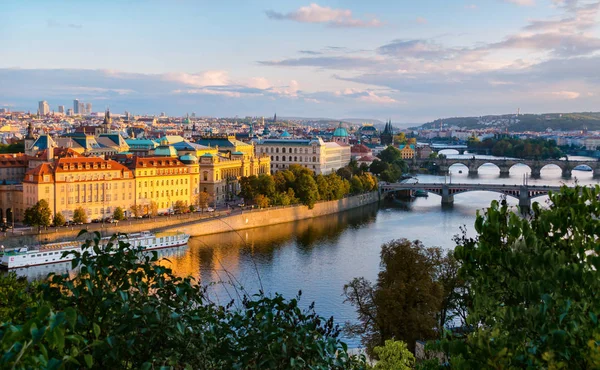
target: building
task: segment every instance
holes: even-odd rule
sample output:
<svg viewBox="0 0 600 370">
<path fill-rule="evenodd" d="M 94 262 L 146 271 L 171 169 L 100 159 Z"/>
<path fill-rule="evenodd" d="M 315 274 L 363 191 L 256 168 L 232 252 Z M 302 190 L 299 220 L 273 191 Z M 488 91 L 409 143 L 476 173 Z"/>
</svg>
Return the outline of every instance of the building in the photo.
<svg viewBox="0 0 600 370">
<path fill-rule="evenodd" d="M 269 155 L 256 153 L 253 145 L 242 142 L 229 135 L 214 135 L 201 138 L 197 143 L 204 147 L 204 154 L 198 157 L 200 177 L 199 182 L 199 191 L 207 192 L 216 204 L 221 204 L 229 200 L 240 191 L 239 181 L 240 177 L 256 176 L 271 173 L 271 161 Z M 212 148 L 216 149 L 217 153 L 209 151 Z"/>
<path fill-rule="evenodd" d="M 349 145 L 341 145 L 336 142 L 325 142 L 320 138 L 314 139 L 264 139 L 256 141 L 256 154 L 260 156 L 266 155 L 270 157 L 271 161 L 271 171 L 274 172 L 288 168 L 292 164 L 299 164 L 315 172 L 315 174 L 327 174 L 347 165 L 350 161 L 351 154 Z"/>
<path fill-rule="evenodd" d="M 76 98 L 73 102 L 73 114 L 76 115 L 80 114 L 79 107 L 79 100 L 77 99 Z"/>
<path fill-rule="evenodd" d="M 394 132 L 393 133 L 394 130 L 390 119 L 387 123 L 386 121 L 385 127 L 383 131 L 380 136 L 380 140 L 382 145 L 389 145 L 393 144 Z"/>
<path fill-rule="evenodd" d="M 414 145 L 399 145 L 398 148 L 401 152 L 401 155 L 402 159 L 410 159 L 414 158 L 416 154 L 416 150 Z"/>
<path fill-rule="evenodd" d="M 170 157 L 153 156 L 151 157 L 134 157 L 132 161 L 127 164 L 135 176 L 135 204 L 146 211 L 152 207 L 154 202 L 157 212 L 161 213 L 163 212 L 172 211 L 177 201 L 182 201 L 186 205 L 192 204 L 194 192 L 198 185 L 198 163 L 187 164 L 181 161 L 177 158 Z"/>
<path fill-rule="evenodd" d="M 88 116 L 89 115 L 92 113 L 92 104 L 90 103 L 86 103 L 86 107 L 85 112 Z"/>
<path fill-rule="evenodd" d="M 111 216 L 117 207 L 121 207 L 127 212 L 131 206 L 135 204 L 135 182 L 132 171 L 115 161 L 98 158 L 76 157 L 74 158 L 59 158 L 53 163 L 43 163 L 27 172 L 23 182 L 23 209 L 29 208 L 43 198 L 47 201 L 53 214 L 62 213 L 67 220 L 72 219 L 74 211 L 80 207 L 86 210 L 89 220 Z"/>
<path fill-rule="evenodd" d="M 84 116 L 82 115 L 86 115 L 85 106 L 86 105 L 82 102 L 79 102 L 78 105 L 78 114 Z"/>
<path fill-rule="evenodd" d="M 23 180 L 26 171 L 28 167 L 28 156 L 22 153 L 16 153 L 14 154 L 0 154 L 0 183 L 21 183 Z"/>
<path fill-rule="evenodd" d="M 58 112 L 61 114 L 65 114 L 65 106 L 63 105 L 59 105 L 58 108 Z"/>
<path fill-rule="evenodd" d="M 39 114 L 44 116 L 50 113 L 49 103 L 48 105 L 47 101 L 40 101 L 39 103 L 38 110 Z"/>
</svg>

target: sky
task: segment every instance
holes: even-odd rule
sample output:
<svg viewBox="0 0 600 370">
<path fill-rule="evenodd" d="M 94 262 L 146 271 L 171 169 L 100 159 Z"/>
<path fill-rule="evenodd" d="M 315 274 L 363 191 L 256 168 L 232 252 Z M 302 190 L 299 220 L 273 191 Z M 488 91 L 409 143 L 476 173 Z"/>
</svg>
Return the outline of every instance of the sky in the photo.
<svg viewBox="0 0 600 370">
<path fill-rule="evenodd" d="M 205 0 L 121 1 L 29 1 L 3 0 L 3 19 L 0 25 L 0 107 L 36 112 L 39 100 L 47 100 L 52 110 L 72 107 L 73 98 L 92 103 L 95 112 L 109 108 L 116 113 L 186 115 L 226 117 L 249 116 L 309 117 L 387 119 L 400 123 L 418 123 L 444 117 L 515 113 L 519 108 L 522 113 L 600 111 L 600 0 L 430 0 L 262 1 Z"/>
</svg>

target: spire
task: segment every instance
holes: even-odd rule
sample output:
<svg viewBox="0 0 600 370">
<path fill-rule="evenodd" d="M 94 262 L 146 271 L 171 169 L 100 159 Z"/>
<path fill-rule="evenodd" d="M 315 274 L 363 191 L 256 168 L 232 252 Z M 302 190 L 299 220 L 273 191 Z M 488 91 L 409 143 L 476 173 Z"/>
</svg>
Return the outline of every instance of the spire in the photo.
<svg viewBox="0 0 600 370">
<path fill-rule="evenodd" d="M 33 132 L 33 128 L 31 122 L 29 122 L 27 129 L 27 134 L 26 139 L 34 139 Z"/>
<path fill-rule="evenodd" d="M 274 115 L 273 122 L 276 123 L 277 121 L 277 117 L 276 112 Z"/>
<path fill-rule="evenodd" d="M 104 119 L 103 124 L 108 126 L 112 123 L 111 120 L 110 114 L 110 110 L 107 108 Z"/>
</svg>

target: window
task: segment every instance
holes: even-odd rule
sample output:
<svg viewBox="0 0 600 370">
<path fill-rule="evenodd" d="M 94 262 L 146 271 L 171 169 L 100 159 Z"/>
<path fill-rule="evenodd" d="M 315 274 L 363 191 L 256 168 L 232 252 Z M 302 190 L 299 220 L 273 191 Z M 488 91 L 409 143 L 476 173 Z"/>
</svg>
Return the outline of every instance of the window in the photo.
<svg viewBox="0 0 600 370">
<path fill-rule="evenodd" d="M 282 148 L 282 153 L 286 153 L 286 149 L 284 148 Z"/>
</svg>

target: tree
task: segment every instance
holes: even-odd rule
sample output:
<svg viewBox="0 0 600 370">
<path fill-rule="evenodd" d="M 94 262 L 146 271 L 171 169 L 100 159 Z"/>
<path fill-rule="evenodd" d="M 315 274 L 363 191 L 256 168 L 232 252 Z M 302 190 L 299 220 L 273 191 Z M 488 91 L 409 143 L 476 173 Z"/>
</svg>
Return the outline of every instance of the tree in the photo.
<svg viewBox="0 0 600 370">
<path fill-rule="evenodd" d="M 59 227 L 65 225 L 66 221 L 66 219 L 64 216 L 61 212 L 59 212 L 54 215 L 52 224 L 55 226 Z"/>
<path fill-rule="evenodd" d="M 200 210 L 204 211 L 204 209 L 208 208 L 210 201 L 210 195 L 206 192 L 202 191 L 197 195 L 196 202 L 197 205 Z"/>
<path fill-rule="evenodd" d="M 353 194 L 359 194 L 363 192 L 364 188 L 361 180 L 358 176 L 354 175 L 350 181 L 350 192 Z"/>
<path fill-rule="evenodd" d="M 373 353 L 374 347 L 385 345 L 385 340 L 394 339 L 406 342 L 410 350 L 414 351 L 416 340 L 436 338 L 435 328 L 443 296 L 443 289 L 440 283 L 436 280 L 438 267 L 441 259 L 441 250 L 437 248 L 426 248 L 418 241 L 411 242 L 405 239 L 400 239 L 384 244 L 381 251 L 381 270 L 375 285 L 363 278 L 356 278 L 343 287 L 346 300 L 356 307 L 360 323 L 347 327 L 350 333 L 360 335 L 368 353 Z"/>
<path fill-rule="evenodd" d="M 188 211 L 188 207 L 185 201 L 181 200 L 177 200 L 174 205 L 173 208 L 175 212 L 175 213 L 182 214 L 186 212 L 187 209 Z"/>
<path fill-rule="evenodd" d="M 81 207 L 79 207 L 74 210 L 73 217 L 73 222 L 77 223 L 78 224 L 83 224 L 87 223 L 87 214 L 85 210 Z"/>
<path fill-rule="evenodd" d="M 260 208 L 267 208 L 269 205 L 269 198 L 264 195 L 260 194 L 254 198 L 254 200 L 255 204 Z"/>
<path fill-rule="evenodd" d="M 468 324 L 472 330 L 465 338 L 453 339 L 449 337 L 439 348 L 449 353 L 452 367 L 464 369 L 495 368 L 511 368 L 588 369 L 600 367 L 600 333 L 598 319 L 600 312 L 600 245 L 597 240 L 597 232 L 600 228 L 600 186 L 563 188 L 559 193 L 550 194 L 547 208 L 534 203 L 530 217 L 522 217 L 512 212 L 506 203 L 494 201 L 484 213 L 478 213 L 475 223 L 477 238 L 469 238 L 463 235 L 455 249 L 455 256 L 462 263 L 459 272 L 469 286 L 473 303 L 469 311 Z"/>
<path fill-rule="evenodd" d="M 373 368 L 375 370 L 409 370 L 414 368 L 415 361 L 415 357 L 408 349 L 406 343 L 400 341 L 390 340 L 386 340 L 384 346 L 376 346 L 373 350 L 378 360 Z"/>
<path fill-rule="evenodd" d="M 142 205 L 132 205 L 130 208 L 131 213 L 133 214 L 135 218 L 137 218 L 141 217 L 144 213 L 144 206 Z"/>
<path fill-rule="evenodd" d="M 394 135 L 393 139 L 393 143 L 396 145 L 401 144 L 405 144 L 407 139 L 405 133 L 401 132 L 396 135 Z"/>
<path fill-rule="evenodd" d="M 343 167 L 337 170 L 337 175 L 347 180 L 350 180 L 352 177 L 353 173 L 351 169 L 347 167 Z"/>
<path fill-rule="evenodd" d="M 319 200 L 319 194 L 317 185 L 312 175 L 305 173 L 298 177 L 296 183 L 295 192 L 302 204 L 307 205 L 310 210 L 314 207 L 315 202 Z"/>
<path fill-rule="evenodd" d="M 258 194 L 257 187 L 257 177 L 254 175 L 247 177 L 242 177 L 240 180 L 240 192 L 239 194 L 246 202 L 254 198 Z"/>
<path fill-rule="evenodd" d="M 124 212 L 122 208 L 120 207 L 116 207 L 113 213 L 113 219 L 119 221 L 124 220 L 125 218 Z"/>
<path fill-rule="evenodd" d="M 149 207 L 149 213 L 152 217 L 156 217 L 158 214 L 158 205 L 155 201 L 151 201 Z"/>
<path fill-rule="evenodd" d="M 45 199 L 41 199 L 31 207 L 26 209 L 24 213 L 24 223 L 28 225 L 38 227 L 38 233 L 42 227 L 46 227 L 50 226 L 52 213 L 48 203 Z"/>
<path fill-rule="evenodd" d="M 346 345 L 336 339 L 339 333 L 332 321 L 319 317 L 312 308 L 304 310 L 299 307 L 300 294 L 294 299 L 286 300 L 281 295 L 244 297 L 237 308 L 215 305 L 205 295 L 205 290 L 190 277 L 182 278 L 158 263 L 158 253 L 139 254 L 115 234 L 106 247 L 100 248 L 100 234 L 95 232 L 93 240 L 88 240 L 80 251 L 72 251 L 73 265 L 79 272 L 75 274 L 50 274 L 47 282 L 30 284 L 24 279 L 16 284 L 14 274 L 0 275 L 0 297 L 6 296 L 8 302 L 20 311 L 1 311 L 0 332 L 0 368 L 40 368 L 149 369 L 153 368 L 198 369 L 364 369 L 364 358 L 348 356 Z"/>
<path fill-rule="evenodd" d="M 388 146 L 387 148 L 380 152 L 377 156 L 379 158 L 384 162 L 389 163 L 393 163 L 400 159 L 402 159 L 402 155 L 400 150 L 392 146 Z"/>
</svg>

